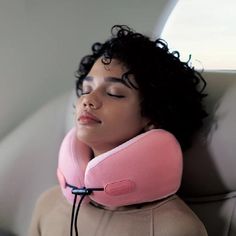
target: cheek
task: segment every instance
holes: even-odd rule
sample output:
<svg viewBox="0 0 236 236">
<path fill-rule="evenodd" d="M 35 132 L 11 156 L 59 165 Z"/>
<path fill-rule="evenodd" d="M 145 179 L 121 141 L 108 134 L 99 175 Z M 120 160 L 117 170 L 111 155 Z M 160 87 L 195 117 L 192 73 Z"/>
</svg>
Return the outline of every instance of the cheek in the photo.
<svg viewBox="0 0 236 236">
<path fill-rule="evenodd" d="M 115 110 L 113 106 L 110 110 L 107 111 L 107 116 L 112 123 L 121 124 L 119 125 L 124 126 L 128 127 L 128 125 L 132 125 L 132 126 L 140 124 L 140 122 L 142 119 L 141 114 L 141 110 L 137 103 L 125 104 L 125 102 L 122 106 L 118 106 L 114 107 L 116 108 Z"/>
</svg>

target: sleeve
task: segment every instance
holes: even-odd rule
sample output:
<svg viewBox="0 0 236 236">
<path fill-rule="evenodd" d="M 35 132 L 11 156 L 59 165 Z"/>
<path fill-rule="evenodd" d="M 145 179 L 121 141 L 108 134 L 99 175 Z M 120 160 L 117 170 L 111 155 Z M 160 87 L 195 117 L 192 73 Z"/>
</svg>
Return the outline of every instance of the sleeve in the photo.
<svg viewBox="0 0 236 236">
<path fill-rule="evenodd" d="M 40 229 L 40 219 L 42 214 L 41 209 L 41 195 L 40 197 L 37 201 L 35 207 L 35 209 L 34 209 L 31 221 L 28 232 L 28 236 L 41 236 Z"/>
<path fill-rule="evenodd" d="M 181 199 L 177 198 L 171 201 L 170 201 L 162 206 L 155 212 L 154 221 L 154 235 L 157 236 L 206 236 L 208 235 L 204 225 L 190 208 L 181 200 Z"/>
<path fill-rule="evenodd" d="M 42 236 L 43 228 L 46 225 L 45 222 L 47 223 L 49 213 L 53 211 L 54 208 L 57 203 L 57 199 L 59 195 L 60 191 L 58 186 L 56 186 L 52 188 L 41 194 L 36 203 L 33 213 L 30 225 L 28 231 L 28 236 Z"/>
</svg>

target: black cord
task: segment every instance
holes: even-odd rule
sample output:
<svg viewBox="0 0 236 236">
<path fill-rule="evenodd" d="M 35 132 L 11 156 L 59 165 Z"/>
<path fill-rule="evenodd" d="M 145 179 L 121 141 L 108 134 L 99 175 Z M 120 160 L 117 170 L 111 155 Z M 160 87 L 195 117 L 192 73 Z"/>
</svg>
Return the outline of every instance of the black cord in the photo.
<svg viewBox="0 0 236 236">
<path fill-rule="evenodd" d="M 73 204 L 71 218 L 70 234 L 70 236 L 73 236 L 73 230 L 74 216 L 75 209 L 77 198 L 77 196 L 79 195 L 75 194 Z"/>
<path fill-rule="evenodd" d="M 82 202 L 86 195 L 82 195 L 81 199 L 80 200 L 76 210 L 74 223 L 75 235 L 78 236 L 77 222 L 79 210 Z"/>
<path fill-rule="evenodd" d="M 73 188 L 72 189 L 71 193 L 75 195 L 74 198 L 72 210 L 71 219 L 70 232 L 70 236 L 73 236 L 73 225 L 74 223 L 75 235 L 78 236 L 77 220 L 78 218 L 79 210 L 83 200 L 84 199 L 86 195 L 90 195 L 93 191 L 102 191 L 105 189 L 101 188 L 78 188 L 74 186 L 67 184 L 67 187 Z M 77 207 L 76 212 L 75 212 L 77 197 L 79 194 L 81 197 Z"/>
</svg>

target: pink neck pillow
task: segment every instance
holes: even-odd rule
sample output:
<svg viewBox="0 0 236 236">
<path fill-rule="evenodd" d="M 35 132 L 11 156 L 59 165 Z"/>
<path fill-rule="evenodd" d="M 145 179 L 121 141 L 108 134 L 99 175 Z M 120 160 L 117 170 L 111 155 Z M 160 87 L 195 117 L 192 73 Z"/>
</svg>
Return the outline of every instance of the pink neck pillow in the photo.
<svg viewBox="0 0 236 236">
<path fill-rule="evenodd" d="M 62 191 L 67 200 L 72 203 L 74 196 L 71 191 L 71 187 L 92 189 L 95 188 L 101 189 L 104 191 L 94 191 L 86 198 L 108 207 L 116 207 L 154 201 L 161 199 L 176 193 L 180 186 L 182 173 L 182 152 L 179 144 L 172 134 L 162 129 L 155 129 L 139 135 L 115 148 L 92 159 L 92 150 L 86 145 L 77 139 L 76 134 L 76 129 L 74 128 L 67 134 L 62 143 L 59 154 L 59 160 L 57 174 Z"/>
</svg>

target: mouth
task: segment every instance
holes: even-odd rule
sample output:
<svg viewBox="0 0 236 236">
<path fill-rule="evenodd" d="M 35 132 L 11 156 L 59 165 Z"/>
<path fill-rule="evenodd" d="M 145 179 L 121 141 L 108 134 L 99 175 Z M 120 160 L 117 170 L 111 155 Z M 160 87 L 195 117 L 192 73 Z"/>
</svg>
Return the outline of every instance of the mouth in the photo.
<svg viewBox="0 0 236 236">
<path fill-rule="evenodd" d="M 101 120 L 94 115 L 88 112 L 84 112 L 80 115 L 82 116 L 79 116 L 78 120 L 79 124 L 86 125 L 94 124 L 98 124 L 102 123 Z"/>
</svg>

